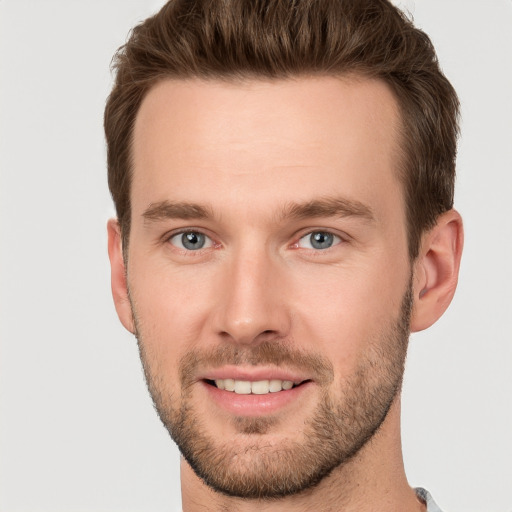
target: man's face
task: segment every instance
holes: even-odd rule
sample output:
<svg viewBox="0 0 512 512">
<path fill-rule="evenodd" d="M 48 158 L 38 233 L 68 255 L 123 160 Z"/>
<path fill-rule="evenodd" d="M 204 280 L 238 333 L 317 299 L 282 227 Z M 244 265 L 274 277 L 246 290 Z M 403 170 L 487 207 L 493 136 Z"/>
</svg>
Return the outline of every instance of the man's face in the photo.
<svg viewBox="0 0 512 512">
<path fill-rule="evenodd" d="M 127 267 L 128 285 L 147 382 L 161 418 L 193 469 L 211 486 L 224 493 L 255 498 L 293 494 L 316 483 L 352 457 L 379 428 L 399 391 L 408 337 L 411 268 L 408 257 L 403 194 L 397 175 L 399 119 L 396 102 L 386 86 L 378 81 L 323 78 L 269 82 L 253 81 L 238 84 L 210 81 L 163 81 L 152 89 L 142 104 L 136 122 L 133 147 L 132 220 Z"/>
</svg>

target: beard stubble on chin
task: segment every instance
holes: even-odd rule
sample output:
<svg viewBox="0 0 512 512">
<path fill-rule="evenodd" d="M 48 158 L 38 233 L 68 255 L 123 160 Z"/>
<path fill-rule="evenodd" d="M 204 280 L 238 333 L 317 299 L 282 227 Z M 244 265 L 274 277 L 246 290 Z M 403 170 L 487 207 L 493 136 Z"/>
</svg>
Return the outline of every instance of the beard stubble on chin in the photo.
<svg viewBox="0 0 512 512">
<path fill-rule="evenodd" d="M 401 304 L 400 315 L 369 344 L 369 348 L 354 374 L 342 380 L 341 389 L 329 390 L 334 376 L 332 363 L 321 355 L 300 352 L 281 342 L 268 342 L 242 348 L 229 344 L 207 351 L 190 351 L 180 361 L 180 376 L 181 393 L 178 398 L 169 392 L 159 362 L 152 358 L 144 343 L 144 333 L 140 332 L 135 309 L 132 305 L 140 354 L 149 391 L 161 420 L 187 462 L 198 476 L 215 491 L 230 496 L 249 499 L 275 499 L 299 493 L 315 486 L 334 470 L 350 461 L 375 434 L 385 419 L 391 406 L 401 387 L 408 342 L 410 317 L 412 306 L 412 286 L 410 282 Z M 224 364 L 237 365 L 242 363 L 251 365 L 268 364 L 307 371 L 319 387 L 320 397 L 317 406 L 295 438 L 285 437 L 278 443 L 270 442 L 265 437 L 280 420 L 272 416 L 261 418 L 233 417 L 233 426 L 238 434 L 235 439 L 218 439 L 210 434 L 204 411 L 197 410 L 191 398 L 194 380 L 198 368 L 214 368 Z"/>
</svg>

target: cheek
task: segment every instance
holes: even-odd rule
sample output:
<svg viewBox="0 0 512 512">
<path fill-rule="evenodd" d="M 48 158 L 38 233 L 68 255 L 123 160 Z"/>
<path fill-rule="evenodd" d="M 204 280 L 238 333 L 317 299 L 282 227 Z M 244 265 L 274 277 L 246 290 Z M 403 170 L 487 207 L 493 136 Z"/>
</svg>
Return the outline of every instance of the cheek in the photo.
<svg viewBox="0 0 512 512">
<path fill-rule="evenodd" d="M 294 305 L 296 324 L 294 339 L 301 339 L 304 344 L 313 338 L 316 349 L 332 359 L 342 372 L 346 372 L 355 366 L 360 358 L 367 352 L 370 345 L 380 338 L 382 332 L 399 317 L 402 298 L 406 288 L 406 280 L 402 271 L 399 275 L 390 268 L 387 272 L 382 269 L 372 268 L 353 270 L 335 268 L 328 272 L 310 272 L 307 281 L 300 282 L 296 287 Z"/>
<path fill-rule="evenodd" d="M 200 272 L 195 274 L 157 265 L 151 266 L 133 264 L 132 274 L 134 278 L 129 280 L 130 292 L 138 323 L 138 328 L 147 352 L 151 351 L 152 358 L 156 360 L 167 369 L 177 368 L 179 359 L 187 350 L 198 346 L 208 314 L 208 310 L 214 302 L 211 291 L 207 285 L 209 281 L 202 278 Z"/>
</svg>

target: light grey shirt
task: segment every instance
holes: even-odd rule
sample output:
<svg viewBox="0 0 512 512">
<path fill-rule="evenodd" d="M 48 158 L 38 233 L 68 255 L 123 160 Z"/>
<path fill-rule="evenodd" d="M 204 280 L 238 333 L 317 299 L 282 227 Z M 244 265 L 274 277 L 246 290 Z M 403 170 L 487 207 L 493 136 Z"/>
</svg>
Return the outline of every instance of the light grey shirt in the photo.
<svg viewBox="0 0 512 512">
<path fill-rule="evenodd" d="M 429 492 L 422 488 L 416 488 L 415 490 L 418 497 L 426 504 L 427 508 L 427 512 L 442 512 L 441 510 L 434 501 L 432 497 Z"/>
</svg>

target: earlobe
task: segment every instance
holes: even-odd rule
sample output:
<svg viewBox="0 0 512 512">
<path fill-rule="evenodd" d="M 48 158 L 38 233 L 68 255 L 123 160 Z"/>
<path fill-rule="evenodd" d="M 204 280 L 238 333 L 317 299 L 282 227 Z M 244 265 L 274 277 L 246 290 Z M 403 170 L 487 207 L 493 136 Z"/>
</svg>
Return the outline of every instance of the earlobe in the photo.
<svg viewBox="0 0 512 512">
<path fill-rule="evenodd" d="M 411 333 L 426 329 L 438 320 L 448 307 L 453 297 L 457 284 L 463 244 L 463 228 L 461 216 L 457 211 L 452 209 L 440 216 L 435 226 L 423 236 L 420 252 L 414 264 L 414 282 L 413 286 L 414 300 L 411 322 Z"/>
<path fill-rule="evenodd" d="M 114 302 L 117 313 L 122 324 L 129 332 L 134 333 L 135 331 L 132 311 L 128 295 L 128 291 L 125 264 L 123 257 L 121 233 L 117 219 L 110 219 L 107 224 L 108 238 L 108 251 L 111 268 L 111 285 Z"/>
</svg>

